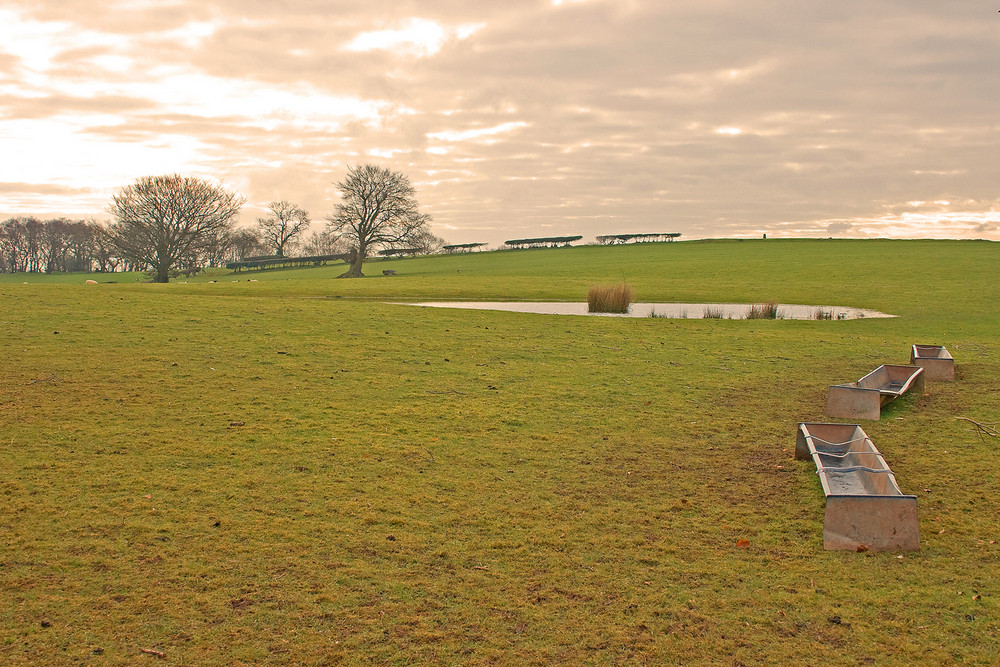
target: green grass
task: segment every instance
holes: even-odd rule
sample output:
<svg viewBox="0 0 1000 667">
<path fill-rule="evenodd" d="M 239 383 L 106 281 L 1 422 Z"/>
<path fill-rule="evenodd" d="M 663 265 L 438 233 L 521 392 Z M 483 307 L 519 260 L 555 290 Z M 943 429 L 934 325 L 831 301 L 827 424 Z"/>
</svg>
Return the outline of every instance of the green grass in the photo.
<svg viewBox="0 0 1000 667">
<path fill-rule="evenodd" d="M 222 272 L 171 285 L 84 285 L 87 276 L 0 276 L 0 664 L 131 664 L 159 661 L 139 649 L 162 651 L 168 664 L 817 664 L 998 662 L 997 578 L 1000 571 L 997 442 L 982 442 L 957 416 L 992 423 L 1000 412 L 999 246 L 984 242 L 767 240 L 538 250 L 385 261 L 398 276 L 337 281 L 341 267 L 231 275 Z M 911 343 L 945 344 L 957 360 L 956 383 L 928 383 L 928 396 L 904 396 L 866 427 L 907 493 L 918 494 L 922 550 L 908 555 L 822 551 L 823 497 L 813 464 L 793 461 L 795 423 L 824 420 L 826 385 L 854 380 L 881 363 L 906 363 Z M 615 319 L 418 308 L 385 303 L 396 299 L 586 299 L 588 286 L 625 276 L 640 301 L 807 303 L 875 308 L 899 318 L 843 321 Z"/>
</svg>

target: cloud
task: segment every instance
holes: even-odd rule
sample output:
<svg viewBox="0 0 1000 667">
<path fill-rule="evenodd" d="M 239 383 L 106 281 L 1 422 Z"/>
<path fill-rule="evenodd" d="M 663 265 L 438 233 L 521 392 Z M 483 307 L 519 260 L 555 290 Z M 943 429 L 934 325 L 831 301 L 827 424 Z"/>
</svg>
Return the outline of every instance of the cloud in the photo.
<svg viewBox="0 0 1000 667">
<path fill-rule="evenodd" d="M 90 192 L 88 189 L 82 188 L 62 186 L 51 184 L 38 184 L 19 182 L 0 182 L 0 193 L 16 193 L 25 194 L 29 193 L 43 195 L 76 195 Z"/>
<path fill-rule="evenodd" d="M 995 184 L 1000 180 L 993 92 L 1000 86 L 999 51 L 989 20 L 971 3 L 845 1 L 831 6 L 784 1 L 692 3 L 511 0 L 505 3 L 291 0 L 285 3 L 251 0 L 94 3 L 82 0 L 13 0 L 0 13 L 0 151 L 25 156 L 23 164 L 0 166 L 0 181 L 27 183 L 23 201 L 33 202 L 30 185 L 79 188 L 81 208 L 139 176 L 176 171 L 217 177 L 239 187 L 254 203 L 290 198 L 311 211 L 330 211 L 346 165 L 372 160 L 408 173 L 422 203 L 453 242 L 491 242 L 545 228 L 555 234 L 680 231 L 687 237 L 722 235 L 995 235 Z M 71 192 L 50 204 L 66 211 Z"/>
<path fill-rule="evenodd" d="M 414 55 L 420 57 L 428 57 L 439 53 L 447 41 L 454 39 L 462 40 L 471 36 L 482 27 L 483 23 L 471 24 L 464 24 L 450 27 L 434 21 L 418 18 L 411 18 L 396 28 L 361 32 L 342 47 L 347 51 L 366 52 L 380 50 L 392 52 L 398 56 Z"/>
<path fill-rule="evenodd" d="M 835 222 L 827 225 L 826 230 L 830 235 L 841 235 L 850 233 L 853 228 L 853 224 L 849 222 Z"/>
</svg>

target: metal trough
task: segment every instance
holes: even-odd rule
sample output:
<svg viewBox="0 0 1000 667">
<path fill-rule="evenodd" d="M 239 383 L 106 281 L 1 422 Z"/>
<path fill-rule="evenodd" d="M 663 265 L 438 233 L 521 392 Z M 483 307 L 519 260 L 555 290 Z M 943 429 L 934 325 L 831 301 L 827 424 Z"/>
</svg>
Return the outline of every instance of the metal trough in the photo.
<svg viewBox="0 0 1000 667">
<path fill-rule="evenodd" d="M 911 349 L 910 364 L 924 368 L 926 378 L 935 381 L 954 381 L 955 373 L 954 359 L 943 345 L 920 345 L 914 344 Z"/>
<path fill-rule="evenodd" d="M 824 526 L 824 550 L 860 550 L 919 551 L 919 535 L 916 496 L 902 494 L 888 465 L 869 437 L 858 424 L 799 423 L 796 444 L 796 460 L 814 460 L 826 499 Z"/>
<path fill-rule="evenodd" d="M 924 393 L 924 369 L 918 366 L 890 365 L 882 365 L 855 382 L 847 384 L 829 386 L 827 414 L 832 417 L 876 420 L 880 419 L 881 407 L 900 396 L 911 389 L 919 394 Z"/>
</svg>

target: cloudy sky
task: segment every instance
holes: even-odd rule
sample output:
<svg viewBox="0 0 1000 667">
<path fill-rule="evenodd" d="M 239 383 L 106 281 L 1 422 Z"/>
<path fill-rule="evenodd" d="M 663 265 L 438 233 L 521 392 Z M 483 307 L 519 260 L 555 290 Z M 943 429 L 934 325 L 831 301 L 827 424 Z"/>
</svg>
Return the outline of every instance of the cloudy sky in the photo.
<svg viewBox="0 0 1000 667">
<path fill-rule="evenodd" d="M 287 199 L 309 210 L 317 222 L 332 211 L 346 166 L 372 161 L 408 174 L 437 234 L 452 243 L 489 242 L 532 236 L 681 232 L 684 238 L 814 236 L 1000 238 L 1000 2 L 979 0 L 481 0 L 284 0 L 5 0 L 0 6 L 0 219 L 19 214 L 105 218 L 110 194 L 141 176 L 174 173 L 214 178 L 249 198 L 241 222 L 249 225 L 270 200 Z"/>
</svg>

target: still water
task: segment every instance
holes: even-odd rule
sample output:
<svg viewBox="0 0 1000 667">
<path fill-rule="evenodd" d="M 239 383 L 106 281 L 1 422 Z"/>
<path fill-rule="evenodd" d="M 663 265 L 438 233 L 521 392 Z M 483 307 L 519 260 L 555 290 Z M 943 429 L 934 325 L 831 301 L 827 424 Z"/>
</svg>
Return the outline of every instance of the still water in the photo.
<svg viewBox="0 0 1000 667">
<path fill-rule="evenodd" d="M 627 314 L 589 313 L 587 302 L 534 302 L 436 301 L 404 304 L 424 307 L 455 308 L 563 315 L 587 315 L 609 317 L 658 317 L 684 319 L 699 319 L 707 317 L 730 319 L 744 319 L 752 304 L 716 303 L 633 303 Z M 789 304 L 778 304 L 777 318 L 806 320 L 823 319 L 843 320 L 851 319 L 896 317 L 877 311 L 850 307 Z"/>
</svg>

